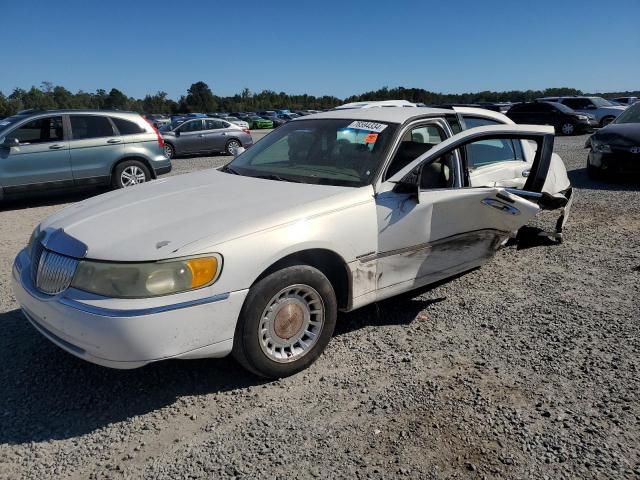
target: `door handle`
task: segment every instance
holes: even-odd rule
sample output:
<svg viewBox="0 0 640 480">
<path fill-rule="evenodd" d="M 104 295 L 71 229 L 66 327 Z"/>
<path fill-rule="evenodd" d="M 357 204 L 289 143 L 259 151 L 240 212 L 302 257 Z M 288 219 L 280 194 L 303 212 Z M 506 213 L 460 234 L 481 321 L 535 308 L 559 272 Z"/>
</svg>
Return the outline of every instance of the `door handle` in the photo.
<svg viewBox="0 0 640 480">
<path fill-rule="evenodd" d="M 494 208 L 504 213 L 512 215 L 516 215 L 520 214 L 520 210 L 513 206 L 496 199 L 490 197 L 482 200 L 482 203 L 486 205 Z"/>
<path fill-rule="evenodd" d="M 522 176 L 523 177 L 527 178 L 528 177 L 530 173 L 530 169 L 526 169 L 521 172 Z"/>
<path fill-rule="evenodd" d="M 49 147 L 49 149 L 55 150 L 64 148 L 64 145 L 62 144 L 54 144 Z"/>
<path fill-rule="evenodd" d="M 199 134 L 198 137 L 203 137 L 206 135 L 202 134 Z"/>
<path fill-rule="evenodd" d="M 121 143 L 122 140 L 120 139 L 111 139 L 107 141 L 108 144 L 112 144 Z"/>
</svg>

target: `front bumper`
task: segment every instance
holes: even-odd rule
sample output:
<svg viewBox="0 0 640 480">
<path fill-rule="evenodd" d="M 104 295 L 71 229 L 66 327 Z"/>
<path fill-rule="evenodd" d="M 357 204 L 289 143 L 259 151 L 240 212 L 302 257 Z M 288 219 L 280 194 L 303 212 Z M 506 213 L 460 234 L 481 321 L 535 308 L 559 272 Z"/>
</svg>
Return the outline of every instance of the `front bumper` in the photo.
<svg viewBox="0 0 640 480">
<path fill-rule="evenodd" d="M 93 363 L 113 368 L 127 369 L 140 367 L 149 363 L 170 358 L 188 358 L 221 357 L 231 353 L 235 326 L 248 290 L 188 299 L 181 294 L 151 299 L 136 300 L 137 305 L 120 299 L 106 299 L 73 289 L 52 296 L 41 293 L 34 287 L 30 273 L 30 260 L 25 249 L 15 259 L 12 274 L 12 283 L 14 294 L 26 317 L 38 331 L 59 347 L 76 356 Z"/>
<path fill-rule="evenodd" d="M 640 153 L 633 154 L 633 153 L 622 151 L 614 150 L 610 153 L 601 153 L 591 150 L 588 156 L 588 163 L 592 166 L 608 172 L 622 174 L 640 174 Z"/>
</svg>

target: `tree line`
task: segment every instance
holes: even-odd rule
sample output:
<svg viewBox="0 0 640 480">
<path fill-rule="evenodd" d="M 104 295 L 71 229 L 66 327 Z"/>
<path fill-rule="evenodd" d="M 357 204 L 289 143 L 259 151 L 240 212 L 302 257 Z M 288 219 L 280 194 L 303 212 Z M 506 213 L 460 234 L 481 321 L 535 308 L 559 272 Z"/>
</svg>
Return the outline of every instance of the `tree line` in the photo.
<svg viewBox="0 0 640 480">
<path fill-rule="evenodd" d="M 0 118 L 12 115 L 19 111 L 29 109 L 43 110 L 58 109 L 109 109 L 135 111 L 141 113 L 170 114 L 196 112 L 233 111 L 256 111 L 281 108 L 302 109 L 329 109 L 346 102 L 378 100 L 403 99 L 413 102 L 427 104 L 500 102 L 511 101 L 529 101 L 541 96 L 582 95 L 582 91 L 571 88 L 552 88 L 541 90 L 511 91 L 499 92 L 487 91 L 458 94 L 442 94 L 419 88 L 383 88 L 342 99 L 332 96 L 295 95 L 267 90 L 255 94 L 246 88 L 236 95 L 225 97 L 215 95 L 205 82 L 200 81 L 191 85 L 185 95 L 181 96 L 177 101 L 169 98 L 166 92 L 160 91 L 140 99 L 130 97 L 114 87 L 108 92 L 102 88 L 92 92 L 80 91 L 73 93 L 64 87 L 43 81 L 40 87 L 33 86 L 28 90 L 17 88 L 7 96 L 0 92 Z M 631 92 L 610 92 L 597 94 L 605 97 L 626 96 L 640 96 L 640 90 Z"/>
</svg>

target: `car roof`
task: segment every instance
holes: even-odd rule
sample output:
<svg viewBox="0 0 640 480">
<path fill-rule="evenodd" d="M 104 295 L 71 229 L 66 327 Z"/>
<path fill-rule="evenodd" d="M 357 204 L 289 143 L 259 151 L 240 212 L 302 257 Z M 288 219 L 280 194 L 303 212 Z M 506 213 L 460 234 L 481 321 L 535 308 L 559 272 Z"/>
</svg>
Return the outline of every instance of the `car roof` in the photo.
<svg viewBox="0 0 640 480">
<path fill-rule="evenodd" d="M 346 119 L 370 121 L 376 121 L 402 124 L 414 118 L 433 116 L 442 116 L 448 114 L 452 114 L 453 110 L 422 107 L 383 107 L 381 108 L 368 108 L 364 109 L 360 108 L 335 110 L 313 114 L 293 119 L 292 121 L 303 121 L 313 119 Z"/>
</svg>

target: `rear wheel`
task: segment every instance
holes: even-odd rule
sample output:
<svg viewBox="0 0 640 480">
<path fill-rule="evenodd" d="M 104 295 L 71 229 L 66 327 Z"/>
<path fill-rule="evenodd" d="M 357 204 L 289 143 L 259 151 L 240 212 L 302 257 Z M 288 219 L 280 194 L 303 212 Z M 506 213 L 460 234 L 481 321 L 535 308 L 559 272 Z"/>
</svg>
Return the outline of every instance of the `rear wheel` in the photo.
<svg viewBox="0 0 640 480">
<path fill-rule="evenodd" d="M 242 147 L 242 145 L 240 141 L 236 139 L 232 139 L 226 142 L 225 151 L 227 155 L 233 155 L 235 149 Z"/>
<path fill-rule="evenodd" d="M 112 182 L 114 188 L 124 188 L 147 182 L 151 179 L 150 171 L 144 163 L 136 160 L 126 160 L 117 165 L 114 171 Z"/>
<path fill-rule="evenodd" d="M 233 355 L 245 368 L 257 375 L 270 378 L 285 377 L 296 373 L 308 367 L 320 356 L 330 340 L 335 326 L 337 314 L 337 301 L 332 285 L 323 273 L 309 265 L 295 265 L 275 272 L 258 281 L 249 291 L 241 312 L 234 338 Z"/>
<path fill-rule="evenodd" d="M 575 126 L 573 123 L 569 122 L 563 122 L 560 126 L 560 132 L 564 135 L 573 135 L 575 131 Z"/>
</svg>

